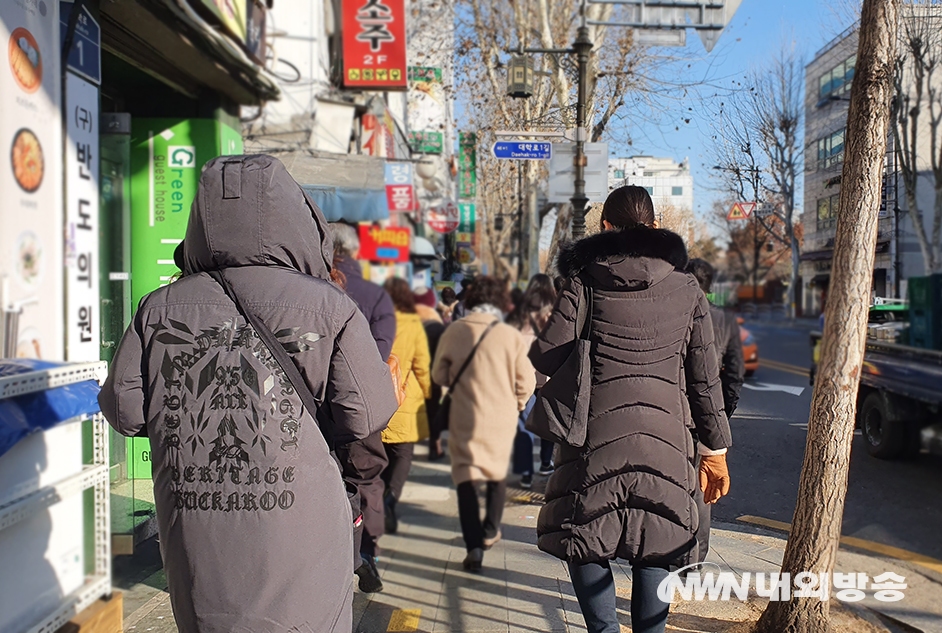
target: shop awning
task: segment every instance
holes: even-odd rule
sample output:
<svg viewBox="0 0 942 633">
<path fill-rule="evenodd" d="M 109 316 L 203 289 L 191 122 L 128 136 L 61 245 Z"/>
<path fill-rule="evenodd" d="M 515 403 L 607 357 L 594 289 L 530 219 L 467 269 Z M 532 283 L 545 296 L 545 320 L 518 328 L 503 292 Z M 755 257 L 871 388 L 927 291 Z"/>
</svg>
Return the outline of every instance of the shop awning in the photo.
<svg viewBox="0 0 942 633">
<path fill-rule="evenodd" d="M 343 220 L 353 222 L 384 220 L 389 217 L 385 188 L 385 158 L 351 154 L 341 154 L 310 150 L 277 153 L 291 175 L 311 196 L 321 209 L 329 221 Z"/>
<path fill-rule="evenodd" d="M 382 220 L 387 219 L 389 215 L 385 191 L 324 186 L 302 184 L 302 188 L 308 193 L 319 207 L 328 221 L 333 222 L 344 220 L 350 222 L 361 222 Z"/>
</svg>

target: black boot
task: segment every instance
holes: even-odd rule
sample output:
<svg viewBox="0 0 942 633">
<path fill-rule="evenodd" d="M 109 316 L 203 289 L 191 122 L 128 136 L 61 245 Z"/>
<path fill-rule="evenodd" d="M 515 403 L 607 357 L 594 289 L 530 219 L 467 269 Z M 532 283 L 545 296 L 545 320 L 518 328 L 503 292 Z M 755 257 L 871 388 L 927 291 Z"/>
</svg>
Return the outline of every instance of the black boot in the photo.
<svg viewBox="0 0 942 633">
<path fill-rule="evenodd" d="M 375 593 L 383 591 L 384 587 L 373 558 L 365 555 L 361 554 L 361 558 L 362 564 L 355 572 L 358 577 L 358 586 L 360 591 L 364 593 Z"/>
<path fill-rule="evenodd" d="M 396 534 L 398 530 L 398 519 L 396 513 L 396 500 L 394 496 L 390 494 L 387 494 L 384 499 L 385 519 L 385 532 L 388 534 Z"/>
</svg>

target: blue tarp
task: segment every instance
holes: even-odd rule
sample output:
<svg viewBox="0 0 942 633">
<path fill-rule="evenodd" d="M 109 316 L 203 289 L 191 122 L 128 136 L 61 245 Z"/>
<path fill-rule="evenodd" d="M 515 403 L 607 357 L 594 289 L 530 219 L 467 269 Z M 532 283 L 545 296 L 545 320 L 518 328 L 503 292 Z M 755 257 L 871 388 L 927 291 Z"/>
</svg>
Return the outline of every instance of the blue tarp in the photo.
<svg viewBox="0 0 942 633">
<path fill-rule="evenodd" d="M 368 222 L 388 219 L 389 214 L 385 190 L 359 189 L 353 188 L 310 185 L 302 185 L 302 189 L 308 193 L 319 207 L 329 222 L 334 222 L 342 220 L 349 222 Z"/>
<path fill-rule="evenodd" d="M 81 416 L 89 417 L 99 411 L 97 399 L 100 388 L 95 380 L 82 382 L 10 398 L 0 399 L 0 456 L 23 438 L 33 433 L 50 429 L 64 421 Z M 0 360 L 0 377 L 9 376 L 57 367 L 62 364 L 34 360 L 18 359 L 16 360 Z"/>
</svg>

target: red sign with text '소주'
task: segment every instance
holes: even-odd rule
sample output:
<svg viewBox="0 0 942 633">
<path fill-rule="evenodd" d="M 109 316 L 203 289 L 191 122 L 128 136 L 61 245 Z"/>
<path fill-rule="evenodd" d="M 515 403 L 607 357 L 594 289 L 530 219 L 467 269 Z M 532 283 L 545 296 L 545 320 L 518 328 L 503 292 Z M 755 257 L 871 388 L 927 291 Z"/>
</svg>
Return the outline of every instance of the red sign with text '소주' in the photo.
<svg viewBox="0 0 942 633">
<path fill-rule="evenodd" d="M 342 0 L 343 82 L 345 87 L 364 88 L 386 90 L 407 88 L 406 19 L 404 0 Z"/>
</svg>

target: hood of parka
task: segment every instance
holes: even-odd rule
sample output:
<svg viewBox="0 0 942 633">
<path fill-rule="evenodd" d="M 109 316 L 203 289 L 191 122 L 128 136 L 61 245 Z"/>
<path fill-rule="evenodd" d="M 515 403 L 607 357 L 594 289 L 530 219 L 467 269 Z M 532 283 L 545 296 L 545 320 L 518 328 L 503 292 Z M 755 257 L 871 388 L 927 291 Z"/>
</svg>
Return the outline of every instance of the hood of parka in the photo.
<svg viewBox="0 0 942 633">
<path fill-rule="evenodd" d="M 686 248 L 680 236 L 667 229 L 637 228 L 605 231 L 565 245 L 561 248 L 558 260 L 558 268 L 561 274 L 566 277 L 583 274 L 593 279 L 595 288 L 613 290 L 644 290 L 662 281 L 674 270 L 684 271 L 688 258 Z"/>
<path fill-rule="evenodd" d="M 208 162 L 202 173 L 196 198 L 193 203 L 183 246 L 184 274 L 247 266 L 275 266 L 291 268 L 306 274 L 325 279 L 329 278 L 332 265 L 332 238 L 322 212 L 292 177 L 278 159 L 267 155 L 220 156 Z"/>
</svg>

